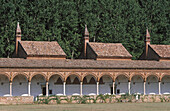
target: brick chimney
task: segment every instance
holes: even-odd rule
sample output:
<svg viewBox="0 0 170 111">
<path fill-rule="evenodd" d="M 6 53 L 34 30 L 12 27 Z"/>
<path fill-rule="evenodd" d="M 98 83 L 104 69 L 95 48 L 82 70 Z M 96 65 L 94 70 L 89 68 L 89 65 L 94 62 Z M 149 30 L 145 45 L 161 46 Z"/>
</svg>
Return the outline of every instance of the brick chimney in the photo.
<svg viewBox="0 0 170 111">
<path fill-rule="evenodd" d="M 150 43 L 150 35 L 147 27 L 146 33 L 145 44 L 145 50 L 146 56 L 147 58 L 148 52 L 148 46 Z"/>
<path fill-rule="evenodd" d="M 89 31 L 88 33 L 87 25 L 85 25 L 84 40 L 84 56 L 86 59 L 86 54 L 87 44 L 89 41 Z"/>
<path fill-rule="evenodd" d="M 21 30 L 19 25 L 19 21 L 17 24 L 16 35 L 16 48 L 15 46 L 16 51 L 16 55 L 18 55 L 18 41 L 21 41 Z"/>
</svg>

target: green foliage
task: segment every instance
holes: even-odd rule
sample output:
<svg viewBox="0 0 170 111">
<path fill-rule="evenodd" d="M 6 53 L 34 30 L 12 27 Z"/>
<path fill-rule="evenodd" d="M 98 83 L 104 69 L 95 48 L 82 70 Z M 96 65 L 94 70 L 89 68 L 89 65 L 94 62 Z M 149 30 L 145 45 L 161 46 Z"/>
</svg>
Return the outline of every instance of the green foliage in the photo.
<svg viewBox="0 0 170 111">
<path fill-rule="evenodd" d="M 0 57 L 10 57 L 14 51 L 15 41 L 15 34 L 17 22 L 20 22 L 21 27 L 22 31 L 22 40 L 41 41 L 57 41 L 64 50 L 68 57 L 69 58 L 78 58 L 82 50 L 83 46 L 82 41 L 84 29 L 85 24 L 87 24 L 90 35 L 90 41 L 101 42 L 107 42 L 114 43 L 118 42 L 122 43 L 133 56 L 133 59 L 137 59 L 143 51 L 144 47 L 144 40 L 146 28 L 148 27 L 151 35 L 151 40 L 153 44 L 170 44 L 169 19 L 169 0 L 163 0 L 159 1 L 153 0 L 154 1 L 146 0 L 102 0 L 98 1 L 94 0 L 33 0 L 0 0 L 1 5 L 0 10 L 1 15 L 0 18 Z"/>
</svg>

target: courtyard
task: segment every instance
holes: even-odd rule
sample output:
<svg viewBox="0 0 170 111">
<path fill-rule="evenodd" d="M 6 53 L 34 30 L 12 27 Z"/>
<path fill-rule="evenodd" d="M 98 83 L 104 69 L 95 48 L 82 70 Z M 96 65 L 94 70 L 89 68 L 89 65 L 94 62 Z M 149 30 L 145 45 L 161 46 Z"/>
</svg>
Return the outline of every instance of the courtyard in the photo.
<svg viewBox="0 0 170 111">
<path fill-rule="evenodd" d="M 44 105 L 40 104 L 28 105 L 0 105 L 0 111 L 169 111 L 170 109 L 170 103 L 116 103 L 112 104 L 62 104 Z"/>
</svg>

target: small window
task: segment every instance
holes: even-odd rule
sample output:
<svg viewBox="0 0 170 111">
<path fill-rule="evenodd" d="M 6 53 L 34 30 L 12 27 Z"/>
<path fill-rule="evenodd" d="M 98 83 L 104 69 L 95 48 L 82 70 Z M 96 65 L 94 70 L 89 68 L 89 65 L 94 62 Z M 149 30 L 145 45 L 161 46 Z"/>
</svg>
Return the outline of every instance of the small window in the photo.
<svg viewBox="0 0 170 111">
<path fill-rule="evenodd" d="M 52 94 L 52 90 L 49 90 L 49 94 Z"/>
<path fill-rule="evenodd" d="M 120 89 L 117 89 L 117 94 L 120 94 Z"/>
</svg>

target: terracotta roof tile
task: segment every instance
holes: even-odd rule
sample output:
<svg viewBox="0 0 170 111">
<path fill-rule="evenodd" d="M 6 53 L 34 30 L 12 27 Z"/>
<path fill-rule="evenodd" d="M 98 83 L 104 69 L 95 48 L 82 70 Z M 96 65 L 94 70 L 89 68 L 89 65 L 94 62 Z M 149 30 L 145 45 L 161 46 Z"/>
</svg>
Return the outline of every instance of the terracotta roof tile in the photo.
<svg viewBox="0 0 170 111">
<path fill-rule="evenodd" d="M 100 57 L 100 56 L 105 57 L 132 57 L 132 56 L 125 48 L 121 43 L 96 43 L 90 42 L 89 44 L 96 54 Z"/>
<path fill-rule="evenodd" d="M 170 45 L 150 45 L 151 48 L 162 58 L 170 58 Z"/>
<path fill-rule="evenodd" d="M 121 61 L 111 60 L 113 61 L 102 60 L 98 61 L 94 60 L 87 60 L 79 59 L 73 60 L 69 59 L 63 60 L 55 60 L 45 59 L 40 60 L 32 59 L 12 58 L 0 58 L 0 68 L 37 68 L 53 68 L 76 69 L 80 68 L 83 69 L 95 69 L 93 68 L 100 69 L 169 69 L 170 71 L 170 62 L 162 61 L 153 61 L 137 60 L 127 61 L 123 60 Z"/>
<path fill-rule="evenodd" d="M 62 55 L 66 56 L 66 55 L 60 46 L 57 42 L 53 42 L 39 41 L 20 41 L 20 43 L 24 49 L 28 56 L 29 55 L 43 55 L 50 56 L 48 55 L 57 56 L 64 56 Z"/>
</svg>

